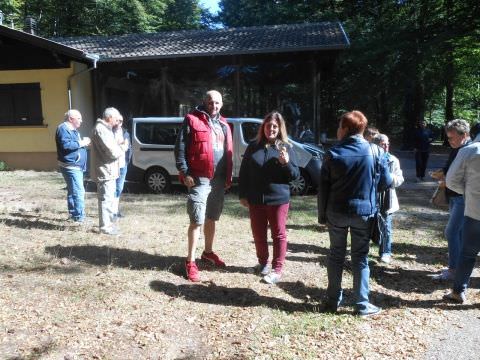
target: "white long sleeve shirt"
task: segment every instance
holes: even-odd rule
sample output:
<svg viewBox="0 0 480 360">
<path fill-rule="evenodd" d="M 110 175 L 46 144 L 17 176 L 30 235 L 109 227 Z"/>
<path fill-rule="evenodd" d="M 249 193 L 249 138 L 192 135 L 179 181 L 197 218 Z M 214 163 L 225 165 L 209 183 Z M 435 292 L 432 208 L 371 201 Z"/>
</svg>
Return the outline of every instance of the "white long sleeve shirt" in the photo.
<svg viewBox="0 0 480 360">
<path fill-rule="evenodd" d="M 456 192 L 464 195 L 465 201 L 465 210 L 464 215 L 476 220 L 480 220 L 480 134 L 478 134 L 472 143 L 460 149 L 455 159 L 452 163 L 446 175 L 446 183 L 447 187 Z"/>
</svg>

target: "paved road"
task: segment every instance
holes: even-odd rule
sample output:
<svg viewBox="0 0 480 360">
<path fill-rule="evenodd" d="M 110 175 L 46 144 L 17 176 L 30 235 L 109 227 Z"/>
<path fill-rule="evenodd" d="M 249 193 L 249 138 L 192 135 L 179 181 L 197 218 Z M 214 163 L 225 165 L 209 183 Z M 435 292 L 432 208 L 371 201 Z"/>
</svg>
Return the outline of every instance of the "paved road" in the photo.
<svg viewBox="0 0 480 360">
<path fill-rule="evenodd" d="M 449 310 L 449 319 L 438 332 L 433 335 L 428 345 L 423 359 L 430 360 L 475 360 L 480 359 L 480 312 L 478 306 L 472 310 L 470 306 L 465 306 L 469 309 L 462 309 L 460 305 L 458 310 Z M 431 188 L 432 194 L 436 186 L 436 182 L 427 176 L 425 182 L 416 182 L 414 155 L 412 151 L 400 151 L 394 153 L 400 160 L 402 169 L 406 180 L 402 188 L 415 189 L 422 189 Z M 427 172 L 433 170 L 443 167 L 449 154 L 431 154 L 429 160 Z"/>
</svg>

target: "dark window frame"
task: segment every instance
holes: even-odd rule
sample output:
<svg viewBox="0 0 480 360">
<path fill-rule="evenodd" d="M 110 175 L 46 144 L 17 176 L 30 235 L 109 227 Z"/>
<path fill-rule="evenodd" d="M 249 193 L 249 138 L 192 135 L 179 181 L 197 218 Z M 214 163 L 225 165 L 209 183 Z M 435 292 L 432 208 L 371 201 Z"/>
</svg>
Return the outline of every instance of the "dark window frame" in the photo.
<svg viewBox="0 0 480 360">
<path fill-rule="evenodd" d="M 180 122 L 138 122 L 136 125 L 135 135 L 138 140 L 143 144 L 148 145 L 157 145 L 174 146 L 179 131 L 181 131 L 182 123 Z"/>
<path fill-rule="evenodd" d="M 41 101 L 41 90 L 40 83 L 11 83 L 9 84 L 0 84 L 0 126 L 40 126 L 44 125 L 43 113 Z"/>
</svg>

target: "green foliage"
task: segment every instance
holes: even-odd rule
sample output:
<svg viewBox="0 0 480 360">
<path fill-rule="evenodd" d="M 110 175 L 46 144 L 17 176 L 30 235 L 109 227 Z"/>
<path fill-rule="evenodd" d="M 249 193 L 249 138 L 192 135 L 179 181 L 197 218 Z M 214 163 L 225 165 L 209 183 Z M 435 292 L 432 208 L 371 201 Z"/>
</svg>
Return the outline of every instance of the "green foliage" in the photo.
<svg viewBox="0 0 480 360">
<path fill-rule="evenodd" d="M 8 171 L 10 170 L 8 166 L 5 161 L 0 160 L 0 171 Z"/>
<path fill-rule="evenodd" d="M 165 14 L 165 22 L 163 27 L 167 29 L 175 30 L 196 29 L 200 27 L 200 24 L 202 12 L 198 4 L 198 0 L 176 0 L 178 1 L 173 1 L 168 4 Z"/>
<path fill-rule="evenodd" d="M 424 118 L 433 123 L 444 122 L 453 117 L 466 116 L 471 117 L 480 112 L 480 53 L 480 3 L 475 0 L 458 1 L 450 0 L 390 0 L 386 1 L 368 0 L 363 1 L 349 0 L 315 1 L 303 0 L 221 0 L 220 5 L 221 12 L 218 17 L 227 26 L 245 26 L 337 20 L 342 22 L 351 41 L 351 48 L 343 53 L 338 64 L 331 107 L 335 109 L 359 109 L 365 112 L 370 120 L 384 131 L 396 132 L 399 127 L 405 129 L 405 139 L 417 120 Z"/>
<path fill-rule="evenodd" d="M 24 16 L 32 16 L 37 20 L 38 34 L 45 37 L 61 36 L 106 35 L 149 32 L 164 30 L 193 29 L 203 27 L 202 19 L 208 17 L 206 11 L 201 9 L 197 0 L 85 0 L 81 1 L 75 0 L 0 0 L 0 8 L 7 16 L 6 21 L 13 19 L 17 28 L 22 28 Z"/>
</svg>

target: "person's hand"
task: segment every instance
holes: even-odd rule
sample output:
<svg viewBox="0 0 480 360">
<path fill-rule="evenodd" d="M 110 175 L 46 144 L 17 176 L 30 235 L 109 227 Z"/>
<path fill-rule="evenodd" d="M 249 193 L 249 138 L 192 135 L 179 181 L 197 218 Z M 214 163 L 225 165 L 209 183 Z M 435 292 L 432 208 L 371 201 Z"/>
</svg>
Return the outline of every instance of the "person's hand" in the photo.
<svg viewBox="0 0 480 360">
<path fill-rule="evenodd" d="M 124 146 L 128 148 L 129 146 L 129 140 L 128 139 L 124 139 L 124 143 L 123 141 Z"/>
<path fill-rule="evenodd" d="M 79 141 L 80 146 L 82 147 L 86 147 L 90 145 L 91 143 L 91 139 L 89 137 L 85 137 Z"/>
<path fill-rule="evenodd" d="M 444 180 L 445 178 L 445 174 L 444 174 L 442 169 L 438 169 L 438 170 L 432 171 L 428 174 L 434 179 L 437 180 Z"/>
<path fill-rule="evenodd" d="M 186 176 L 185 176 L 184 180 L 184 184 L 189 188 L 193 187 L 195 184 L 195 182 L 192 176 L 188 175 Z"/>
<path fill-rule="evenodd" d="M 249 207 L 249 203 L 247 199 L 245 198 L 241 198 L 240 200 L 240 204 L 245 207 L 247 208 Z"/>
<path fill-rule="evenodd" d="M 283 146 L 280 148 L 279 161 L 281 165 L 286 165 L 289 161 L 289 155 L 286 147 L 284 146 Z"/>
</svg>

